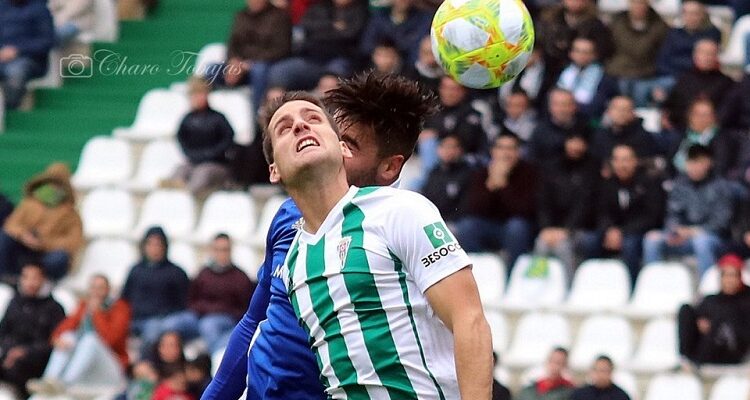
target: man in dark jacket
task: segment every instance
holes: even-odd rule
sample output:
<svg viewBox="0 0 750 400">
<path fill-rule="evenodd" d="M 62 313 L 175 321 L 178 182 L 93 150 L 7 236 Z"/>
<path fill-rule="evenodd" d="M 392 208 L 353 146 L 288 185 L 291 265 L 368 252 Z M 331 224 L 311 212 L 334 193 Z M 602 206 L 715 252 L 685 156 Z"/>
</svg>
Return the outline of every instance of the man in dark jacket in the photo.
<svg viewBox="0 0 750 400">
<path fill-rule="evenodd" d="M 18 288 L 18 293 L 11 301 L 0 324 L 0 380 L 10 383 L 22 394 L 24 398 L 28 397 L 25 386 L 29 379 L 41 377 L 52 351 L 50 337 L 54 329 L 65 317 L 63 309 L 50 295 L 51 285 L 47 279 L 43 268 L 35 264 L 27 264 L 22 268 Z"/>
<path fill-rule="evenodd" d="M 742 362 L 750 343 L 750 328 L 748 316 L 750 312 L 750 289 L 742 282 L 743 262 L 739 257 L 733 254 L 727 254 L 718 261 L 721 277 L 721 293 L 706 296 L 695 308 L 689 305 L 683 305 L 678 316 L 679 346 L 682 355 L 695 364 L 711 363 L 732 364 Z"/>
<path fill-rule="evenodd" d="M 179 167 L 175 174 L 175 179 L 186 186 L 195 195 L 203 195 L 226 184 L 230 174 L 229 162 L 227 158 L 227 152 L 233 144 L 234 131 L 224 115 L 210 108 L 208 101 L 210 88 L 206 82 L 199 78 L 194 78 L 190 83 L 190 99 L 192 110 L 183 118 L 177 134 L 177 138 L 181 148 L 187 159 L 187 164 Z"/>
<path fill-rule="evenodd" d="M 414 63 L 418 59 L 419 43 L 424 36 L 428 35 L 432 19 L 432 14 L 418 9 L 413 6 L 413 0 L 394 0 L 391 7 L 387 9 L 375 10 L 362 36 L 360 44 L 360 53 L 362 57 L 367 58 L 371 56 L 377 45 L 386 39 L 395 43 L 407 65 Z"/>
<path fill-rule="evenodd" d="M 147 230 L 141 243 L 142 260 L 132 267 L 121 293 L 121 297 L 131 305 L 132 313 L 131 329 L 134 334 L 140 336 L 143 341 L 142 348 L 148 350 L 157 341 L 163 330 L 162 326 L 170 317 L 179 316 L 187 307 L 188 290 L 190 282 L 184 271 L 167 259 L 168 241 L 162 227 L 152 227 Z"/>
<path fill-rule="evenodd" d="M 630 397 L 619 387 L 612 382 L 612 376 L 614 365 L 611 359 L 605 355 L 601 355 L 595 360 L 590 373 L 590 384 L 587 384 L 575 390 L 570 396 L 570 400 L 630 400 Z"/>
<path fill-rule="evenodd" d="M 465 194 L 472 170 L 464 158 L 463 147 L 459 137 L 452 135 L 448 135 L 441 140 L 438 150 L 438 155 L 440 162 L 430 173 L 422 190 L 422 194 L 435 204 L 446 222 L 450 225 L 458 217 L 460 203 Z"/>
<path fill-rule="evenodd" d="M 634 149 L 638 157 L 642 158 L 656 156 L 657 145 L 650 133 L 646 132 L 642 125 L 642 120 L 635 115 L 633 101 L 629 98 L 625 96 L 617 96 L 610 101 L 606 114 L 609 121 L 609 126 L 603 127 L 596 131 L 593 139 L 592 148 L 592 152 L 598 159 L 605 160 L 611 156 L 613 148 L 619 144 L 625 144 Z"/>
<path fill-rule="evenodd" d="M 26 83 L 33 78 L 42 76 L 46 73 L 48 66 L 48 54 L 54 44 L 55 37 L 53 19 L 47 7 L 45 0 L 0 0 L 0 81 L 3 91 L 7 108 L 14 109 L 20 105 L 26 90 Z"/>
<path fill-rule="evenodd" d="M 738 254 L 742 259 L 750 259 L 750 201 L 742 201 L 738 208 L 736 217 L 735 217 L 732 231 L 733 235 L 733 242 L 731 246 L 733 251 Z"/>
<path fill-rule="evenodd" d="M 529 153 L 528 158 L 533 162 L 544 163 L 562 156 L 565 139 L 573 132 L 586 136 L 590 136 L 590 131 L 584 120 L 577 113 L 577 108 L 574 96 L 571 92 L 560 88 L 555 88 L 549 92 L 548 114 L 537 126 L 532 134 L 529 144 Z"/>
<path fill-rule="evenodd" d="M 639 159 L 633 147 L 626 144 L 618 144 L 612 150 L 610 162 L 612 176 L 603 182 L 600 188 L 597 217 L 598 228 L 603 234 L 602 247 L 607 254 L 620 254 L 630 273 L 631 284 L 634 285 L 641 266 L 642 245 L 643 235 L 648 231 L 658 227 L 663 219 L 663 211 L 665 198 L 660 185 L 639 169 Z"/>
</svg>

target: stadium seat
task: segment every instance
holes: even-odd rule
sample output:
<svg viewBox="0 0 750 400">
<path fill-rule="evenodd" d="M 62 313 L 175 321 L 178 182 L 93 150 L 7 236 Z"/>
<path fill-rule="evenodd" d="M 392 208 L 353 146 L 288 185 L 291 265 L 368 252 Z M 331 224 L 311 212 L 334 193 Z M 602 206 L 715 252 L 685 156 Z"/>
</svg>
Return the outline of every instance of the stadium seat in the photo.
<svg viewBox="0 0 750 400">
<path fill-rule="evenodd" d="M 4 283 L 0 283 L 0 321 L 4 317 L 5 313 L 10 302 L 15 294 L 15 290 L 10 286 Z"/>
<path fill-rule="evenodd" d="M 508 324 L 504 316 L 497 312 L 491 310 L 485 311 L 485 316 L 491 329 L 493 345 L 493 350 L 498 353 L 498 355 L 502 356 L 507 348 L 509 339 L 509 329 Z"/>
<path fill-rule="evenodd" d="M 575 370 L 584 371 L 589 369 L 597 356 L 604 354 L 610 357 L 616 365 L 623 365 L 629 360 L 633 353 L 634 345 L 634 336 L 632 328 L 625 318 L 618 316 L 593 316 L 584 320 L 578 332 L 577 339 L 570 353 L 570 366 Z"/>
<path fill-rule="evenodd" d="M 474 253 L 470 255 L 473 265 L 472 271 L 476 281 L 482 303 L 487 308 L 499 308 L 501 302 L 506 279 L 506 273 L 504 264 L 498 256 L 492 253 Z"/>
<path fill-rule="evenodd" d="M 162 180 L 170 178 L 179 166 L 185 163 L 185 158 L 181 150 L 176 142 L 171 140 L 156 140 L 147 144 L 142 152 L 136 173 L 133 179 L 129 180 L 125 185 L 128 189 L 137 192 L 147 192 L 156 189 Z"/>
<path fill-rule="evenodd" d="M 567 312 L 578 314 L 617 310 L 626 305 L 630 296 L 630 278 L 626 267 L 620 260 L 591 259 L 582 263 L 576 271 L 568 299 L 561 309 Z"/>
<path fill-rule="evenodd" d="M 648 322 L 644 328 L 641 337 L 640 342 L 631 362 L 628 364 L 628 368 L 633 371 L 643 373 L 655 373 L 670 370 L 679 364 L 677 329 L 675 321 L 667 318 L 659 318 Z"/>
<path fill-rule="evenodd" d="M 226 233 L 235 241 L 244 242 L 249 240 L 256 225 L 256 207 L 250 196 L 244 192 L 229 192 L 221 191 L 212 193 L 207 199 L 203 207 L 200 220 L 192 239 L 196 243 L 205 244 L 211 241 L 215 235 L 221 232 Z"/>
<path fill-rule="evenodd" d="M 47 88 L 48 89 L 62 88 L 63 84 L 60 62 L 61 63 L 62 54 L 60 50 L 56 49 L 52 49 L 48 55 L 48 69 L 44 76 L 31 80 L 27 84 L 27 88 L 30 90 Z"/>
<path fill-rule="evenodd" d="M 636 116 L 642 119 L 642 125 L 645 130 L 651 133 L 657 134 L 661 132 L 661 111 L 657 108 L 637 108 L 635 111 Z"/>
<path fill-rule="evenodd" d="M 91 43 L 95 41 L 100 42 L 117 42 L 119 35 L 119 23 L 118 19 L 117 6 L 115 0 L 94 0 L 94 26 L 92 30 L 87 32 L 82 32 L 77 39 L 85 43 Z"/>
<path fill-rule="evenodd" d="M 698 290 L 699 295 L 704 296 L 712 294 L 717 294 L 720 290 L 720 274 L 719 269 L 715 266 L 713 266 L 705 272 L 701 278 Z M 750 267 L 746 266 L 742 275 L 743 281 L 746 285 L 750 285 Z"/>
<path fill-rule="evenodd" d="M 249 96 L 244 92 L 237 90 L 223 90 L 210 93 L 209 100 L 211 107 L 225 116 L 234 130 L 234 141 L 243 145 L 248 145 L 252 142 L 254 134 L 254 125 L 252 109 Z"/>
<path fill-rule="evenodd" d="M 745 15 L 736 20 L 733 27 L 725 49 L 720 56 L 721 63 L 725 66 L 732 67 L 743 67 L 750 60 L 746 60 L 746 38 L 749 33 L 750 35 L 750 15 Z"/>
<path fill-rule="evenodd" d="M 214 352 L 211 356 L 211 376 L 215 376 L 219 368 L 222 359 L 226 349 L 222 348 Z"/>
<path fill-rule="evenodd" d="M 178 266 L 182 268 L 191 279 L 195 277 L 200 271 L 201 266 L 200 264 L 194 248 L 188 243 L 176 241 L 178 242 L 171 242 L 168 251 L 168 259 Z"/>
<path fill-rule="evenodd" d="M 493 378 L 503 385 L 507 387 L 511 385 L 512 381 L 510 372 L 506 368 L 501 365 L 497 365 L 493 371 Z"/>
<path fill-rule="evenodd" d="M 116 294 L 124 285 L 131 267 L 140 259 L 139 250 L 130 242 L 123 239 L 99 239 L 90 243 L 85 250 L 78 270 L 71 276 L 65 279 L 62 285 L 80 293 L 84 292 L 88 287 L 90 277 L 95 274 L 104 274 L 108 279 L 113 290 Z"/>
<path fill-rule="evenodd" d="M 267 200 L 262 209 L 258 225 L 250 241 L 251 244 L 261 249 L 265 249 L 266 237 L 269 229 L 277 212 L 282 204 L 288 197 L 280 195 L 275 195 Z"/>
<path fill-rule="evenodd" d="M 111 188 L 102 188 L 91 191 L 83 200 L 80 209 L 80 213 L 83 223 L 83 228 L 85 236 L 89 238 L 108 236 L 123 237 L 127 236 L 134 225 L 135 221 L 135 205 L 132 196 L 127 192 L 119 189 Z"/>
<path fill-rule="evenodd" d="M 559 260 L 552 258 L 544 258 L 525 255 L 518 258 L 512 271 L 510 279 L 501 307 L 510 311 L 534 310 L 540 308 L 552 308 L 560 305 L 566 294 L 567 286 L 565 269 Z"/>
<path fill-rule="evenodd" d="M 631 400 L 637 400 L 640 398 L 639 393 L 638 384 L 636 376 L 630 372 L 619 369 L 617 365 L 615 365 L 615 370 L 613 373 L 613 382 L 627 393 Z"/>
<path fill-rule="evenodd" d="M 79 299 L 74 293 L 67 289 L 61 286 L 57 286 L 52 292 L 52 297 L 62 306 L 64 310 L 66 315 L 70 315 L 75 312 L 79 304 Z"/>
<path fill-rule="evenodd" d="M 569 346 L 571 342 L 571 333 L 568 321 L 559 314 L 532 312 L 521 317 L 518 323 L 509 349 L 503 360 L 503 365 L 513 368 L 525 368 L 540 364 L 544 361 L 550 351 L 557 346 Z"/>
<path fill-rule="evenodd" d="M 694 289 L 690 273 L 686 267 L 678 263 L 657 262 L 647 265 L 641 270 L 637 280 L 632 300 L 624 310 L 625 315 L 635 318 L 649 318 L 676 314 L 681 305 L 692 301 L 694 297 Z"/>
<path fill-rule="evenodd" d="M 146 198 L 143 204 L 139 221 L 133 233 L 133 239 L 140 240 L 145 232 L 149 227 L 157 225 L 162 227 L 168 235 L 170 239 L 176 239 L 189 238 L 195 224 L 195 204 L 193 198 L 188 192 L 168 189 L 170 190 L 157 190 L 150 193 Z"/>
<path fill-rule="evenodd" d="M 651 4 L 652 8 L 659 13 L 662 17 L 668 21 L 670 21 L 680 16 L 681 10 L 681 0 L 651 0 Z"/>
<path fill-rule="evenodd" d="M 139 104 L 134 122 L 130 127 L 123 127 L 115 128 L 113 132 L 114 136 L 136 141 L 146 141 L 175 136 L 182 118 L 190 111 L 187 96 L 183 93 L 162 89 L 152 89 L 144 95 Z"/>
<path fill-rule="evenodd" d="M 615 14 L 628 9 L 628 3 L 624 1 L 620 0 L 599 0 L 597 3 L 597 7 L 600 12 L 608 14 Z"/>
<path fill-rule="evenodd" d="M 200 51 L 196 58 L 194 73 L 200 75 L 204 75 L 208 68 L 212 64 L 224 63 L 226 60 L 227 46 L 223 43 L 213 43 L 204 46 Z"/>
<path fill-rule="evenodd" d="M 709 400 L 747 400 L 750 396 L 750 380 L 743 376 L 729 376 L 721 376 L 714 384 L 710 393 Z"/>
<path fill-rule="evenodd" d="M 654 377 L 649 383 L 644 400 L 702 400 L 702 386 L 698 378 L 692 375 L 684 374 L 664 374 Z"/>
<path fill-rule="evenodd" d="M 77 189 L 82 190 L 90 189 L 97 186 L 117 185 L 126 181 L 132 175 L 132 152 L 129 144 L 122 140 L 106 136 L 96 136 L 89 140 L 83 148 L 77 168 L 72 178 L 72 183 Z"/>
<path fill-rule="evenodd" d="M 237 267 L 246 273 L 251 280 L 256 281 L 260 265 L 263 261 L 263 255 L 257 253 L 252 247 L 234 242 L 232 250 L 232 261 Z"/>
</svg>

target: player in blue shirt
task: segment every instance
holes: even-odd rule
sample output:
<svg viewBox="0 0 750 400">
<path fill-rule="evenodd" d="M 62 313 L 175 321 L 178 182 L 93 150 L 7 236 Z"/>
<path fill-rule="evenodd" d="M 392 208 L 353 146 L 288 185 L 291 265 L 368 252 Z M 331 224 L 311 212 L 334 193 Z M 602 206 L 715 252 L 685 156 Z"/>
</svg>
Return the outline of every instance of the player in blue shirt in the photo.
<svg viewBox="0 0 750 400">
<path fill-rule="evenodd" d="M 283 204 L 273 220 L 267 238 L 265 259 L 258 274 L 258 285 L 252 297 L 248 310 L 233 332 L 218 371 L 202 398 L 221 400 L 237 399 L 247 387 L 247 399 L 309 400 L 325 399 L 324 387 L 320 380 L 320 367 L 308 343 L 308 336 L 301 327 L 291 305 L 279 270 L 298 228 L 301 214 L 292 200 L 288 199 Z M 326 105 L 334 111 L 334 117 L 341 130 L 341 137 L 351 150 L 353 158 L 344 161 L 349 183 L 360 187 L 396 185 L 403 166 L 412 153 L 426 117 L 437 109 L 434 94 L 425 93 L 416 83 L 395 75 L 380 75 L 372 72 L 342 81 L 340 87 L 328 92 L 325 99 Z"/>
</svg>

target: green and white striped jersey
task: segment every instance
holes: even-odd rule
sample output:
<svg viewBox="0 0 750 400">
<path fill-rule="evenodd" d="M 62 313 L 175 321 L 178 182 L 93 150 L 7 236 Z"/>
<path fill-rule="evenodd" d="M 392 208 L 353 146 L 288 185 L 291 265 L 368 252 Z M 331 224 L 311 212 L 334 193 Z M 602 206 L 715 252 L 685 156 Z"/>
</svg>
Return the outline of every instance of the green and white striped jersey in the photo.
<svg viewBox="0 0 750 400">
<path fill-rule="evenodd" d="M 328 395 L 334 399 L 390 399 L 395 400 L 424 399 L 460 399 L 455 369 L 452 334 L 434 313 L 423 293 L 434 284 L 469 265 L 469 258 L 447 229 L 436 207 L 424 197 L 416 193 L 387 187 L 352 188 L 330 212 L 315 236 L 301 229 L 293 242 L 282 271 L 286 273 L 285 280 L 293 308 L 310 337 L 311 345 L 316 354 Z"/>
</svg>

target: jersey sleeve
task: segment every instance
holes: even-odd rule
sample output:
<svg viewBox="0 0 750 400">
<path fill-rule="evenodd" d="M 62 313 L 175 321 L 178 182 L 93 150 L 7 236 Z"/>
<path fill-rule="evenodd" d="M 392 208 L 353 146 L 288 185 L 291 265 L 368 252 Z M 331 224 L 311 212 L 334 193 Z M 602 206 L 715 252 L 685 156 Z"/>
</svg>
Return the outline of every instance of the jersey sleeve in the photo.
<svg viewBox="0 0 750 400">
<path fill-rule="evenodd" d="M 423 293 L 434 284 L 471 264 L 470 259 L 447 227 L 438 210 L 431 202 L 421 195 L 416 193 L 403 191 L 399 194 L 398 199 L 393 202 L 394 206 L 389 209 L 384 228 L 389 247 L 403 264 L 405 269 L 415 282 L 417 286 Z"/>
</svg>

